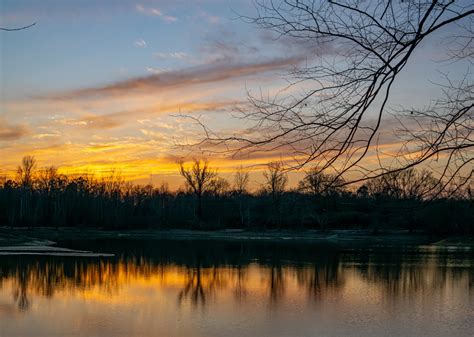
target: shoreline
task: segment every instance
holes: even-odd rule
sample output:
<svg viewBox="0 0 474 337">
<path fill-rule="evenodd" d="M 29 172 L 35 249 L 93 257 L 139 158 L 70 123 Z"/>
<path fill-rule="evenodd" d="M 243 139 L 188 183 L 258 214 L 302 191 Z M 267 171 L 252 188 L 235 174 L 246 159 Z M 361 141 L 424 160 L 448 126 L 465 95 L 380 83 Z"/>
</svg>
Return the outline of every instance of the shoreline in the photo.
<svg viewBox="0 0 474 337">
<path fill-rule="evenodd" d="M 0 247 L 16 245 L 23 246 L 54 246 L 57 241 L 74 240 L 121 239 L 189 241 L 197 240 L 204 241 L 260 242 L 279 243 L 323 244 L 343 247 L 348 246 L 366 246 L 370 247 L 379 246 L 428 246 L 441 247 L 474 248 L 474 237 L 459 236 L 439 237 L 419 232 L 410 232 L 406 230 L 380 230 L 375 233 L 369 230 L 264 230 L 260 231 L 240 229 L 226 230 L 186 230 L 180 229 L 158 230 L 111 230 L 64 228 L 55 229 L 47 227 L 30 229 L 26 228 L 18 228 L 0 227 Z"/>
</svg>

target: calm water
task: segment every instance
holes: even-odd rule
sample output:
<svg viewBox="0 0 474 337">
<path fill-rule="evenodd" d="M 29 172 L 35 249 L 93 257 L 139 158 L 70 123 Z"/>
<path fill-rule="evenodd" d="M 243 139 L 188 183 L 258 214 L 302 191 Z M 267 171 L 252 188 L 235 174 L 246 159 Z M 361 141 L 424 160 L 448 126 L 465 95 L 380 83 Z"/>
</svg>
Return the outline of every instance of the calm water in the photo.
<svg viewBox="0 0 474 337">
<path fill-rule="evenodd" d="M 258 244 L 124 240 L 103 240 L 84 243 L 62 241 L 60 246 L 116 253 L 114 258 L 0 257 L 0 337 L 29 336 L 115 336 L 133 337 L 139 336 L 350 336 L 474 336 L 474 256 L 472 252 L 426 249 L 339 249 L 305 245 Z"/>
</svg>

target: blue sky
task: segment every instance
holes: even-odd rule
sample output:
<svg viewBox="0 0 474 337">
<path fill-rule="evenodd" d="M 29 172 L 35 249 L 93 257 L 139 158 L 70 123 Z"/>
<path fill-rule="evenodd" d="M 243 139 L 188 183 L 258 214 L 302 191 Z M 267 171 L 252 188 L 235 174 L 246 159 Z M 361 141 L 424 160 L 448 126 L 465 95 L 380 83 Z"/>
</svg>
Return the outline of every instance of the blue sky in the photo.
<svg viewBox="0 0 474 337">
<path fill-rule="evenodd" d="M 2 1 L 1 21 L 4 26 L 14 27 L 36 22 L 34 29 L 13 34 L 2 34 L 2 80 L 8 83 L 3 92 L 6 98 L 19 97 L 40 92 L 70 89 L 108 82 L 136 75 L 144 74 L 151 68 L 173 69 L 186 66 L 187 62 L 199 62 L 199 51 L 208 40 L 220 38 L 216 32 L 233 35 L 233 31 L 250 36 L 249 32 L 253 28 L 236 19 L 233 7 L 244 12 L 248 6 L 243 6 L 237 2 L 219 1 L 198 1 L 194 3 L 182 1 L 76 1 Z M 172 53 L 186 53 L 187 59 L 172 58 Z M 156 58 L 153 54 L 169 54 L 168 58 Z"/>
</svg>

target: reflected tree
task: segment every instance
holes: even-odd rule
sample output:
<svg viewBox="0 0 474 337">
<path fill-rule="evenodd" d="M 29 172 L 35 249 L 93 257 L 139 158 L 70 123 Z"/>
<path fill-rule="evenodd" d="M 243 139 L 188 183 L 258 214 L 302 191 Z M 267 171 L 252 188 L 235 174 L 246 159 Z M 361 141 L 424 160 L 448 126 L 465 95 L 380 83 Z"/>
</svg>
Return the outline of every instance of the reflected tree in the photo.
<svg viewBox="0 0 474 337">
<path fill-rule="evenodd" d="M 18 269 L 15 280 L 16 284 L 13 293 L 13 297 L 20 311 L 24 311 L 28 310 L 30 306 L 30 302 L 28 293 L 30 284 L 29 285 L 29 280 L 30 274 L 28 269 Z"/>
<path fill-rule="evenodd" d="M 284 272 L 280 264 L 273 264 L 269 269 L 268 286 L 270 302 L 274 304 L 278 302 L 281 299 L 285 292 L 285 277 Z"/>
</svg>

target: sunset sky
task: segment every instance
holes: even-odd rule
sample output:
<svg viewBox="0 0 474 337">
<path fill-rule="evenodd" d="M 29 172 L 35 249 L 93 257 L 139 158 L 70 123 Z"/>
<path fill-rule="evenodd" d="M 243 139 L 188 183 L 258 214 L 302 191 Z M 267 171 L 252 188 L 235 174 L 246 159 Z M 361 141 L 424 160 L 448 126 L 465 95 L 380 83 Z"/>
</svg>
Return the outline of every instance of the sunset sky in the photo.
<svg viewBox="0 0 474 337">
<path fill-rule="evenodd" d="M 13 28 L 37 22 L 33 28 L 16 32 L 0 32 L 0 176 L 12 175 L 24 155 L 35 155 L 39 167 L 55 165 L 65 173 L 91 172 L 105 174 L 112 169 L 118 169 L 127 180 L 158 183 L 166 179 L 174 188 L 182 183 L 177 173 L 176 160 L 194 156 L 178 145 L 197 141 L 203 137 L 202 130 L 188 119 L 180 118 L 179 114 L 196 116 L 213 129 L 232 134 L 246 127 L 245 122 L 233 117 L 239 104 L 246 101 L 247 91 L 271 95 L 284 86 L 290 69 L 306 61 L 315 54 L 322 55 L 331 51 L 291 43 L 286 39 L 277 40 L 270 32 L 258 28 L 241 19 L 239 15 L 254 15 L 255 11 L 252 0 L 203 0 L 189 1 L 157 0 L 46 1 L 0 0 L 0 26 Z M 438 53 L 442 38 L 422 45 L 397 83 L 390 104 L 395 107 L 400 103 L 423 104 L 439 89 L 433 85 L 445 65 L 438 63 L 446 56 Z M 284 158 L 291 155 L 283 151 L 249 157 L 209 156 L 213 165 L 228 173 L 240 165 L 256 167 L 276 158 Z"/>
</svg>

